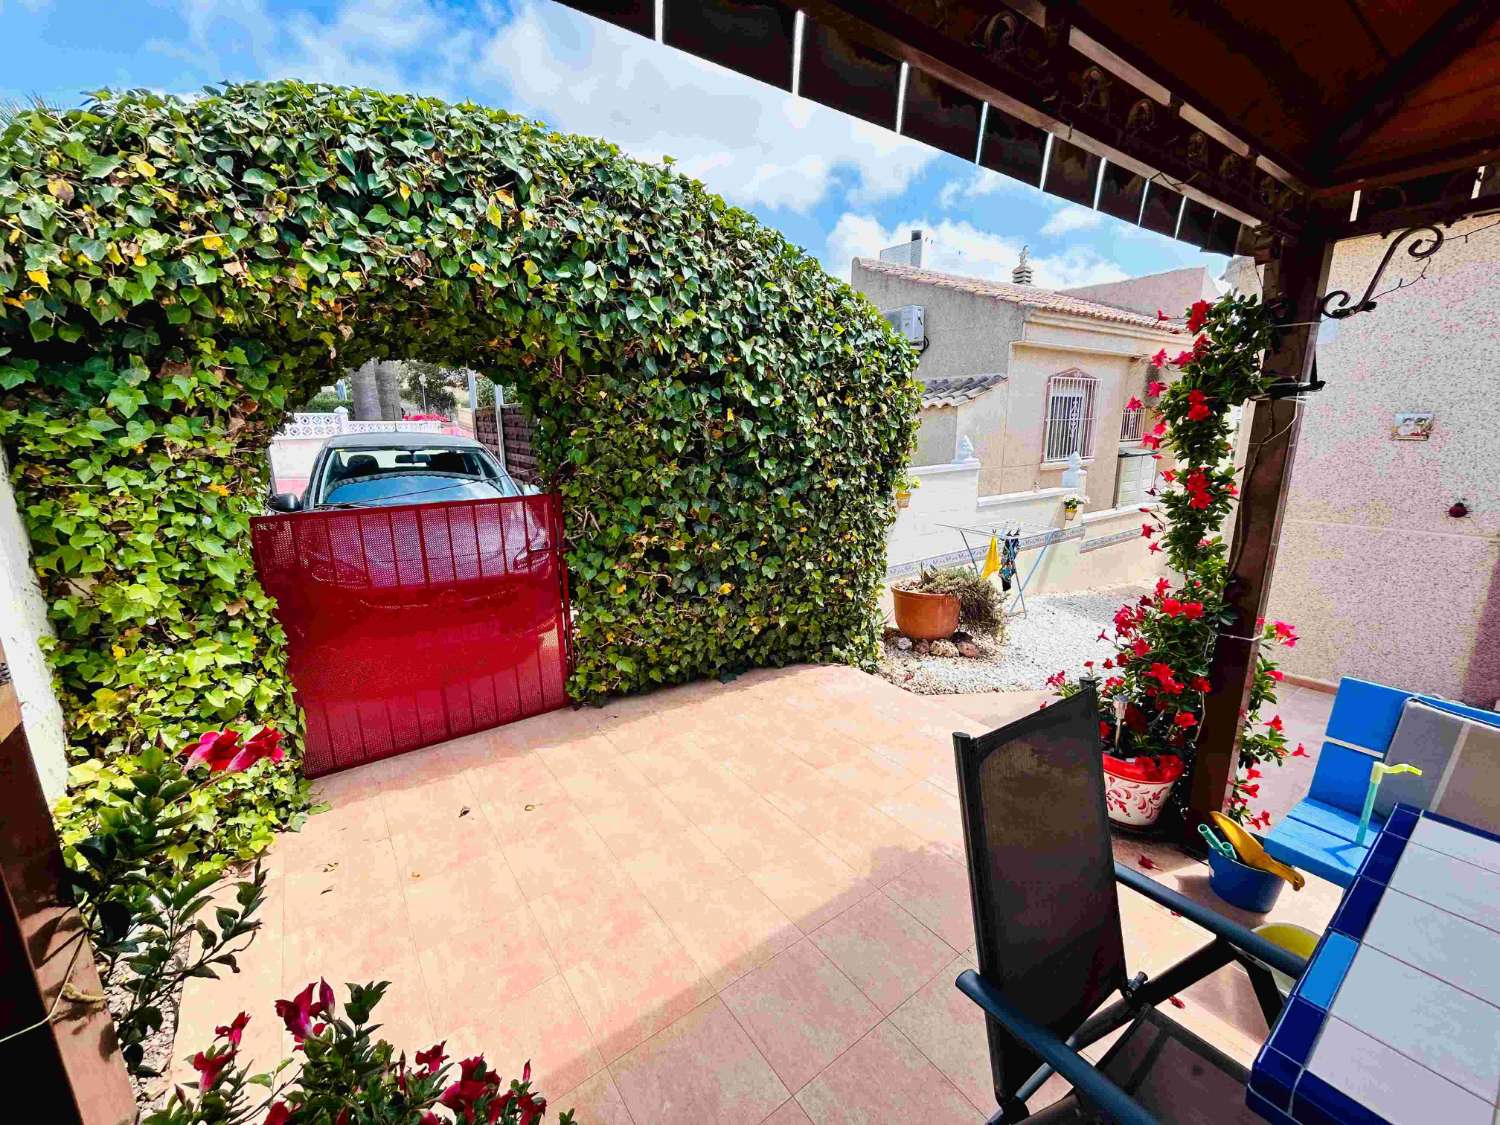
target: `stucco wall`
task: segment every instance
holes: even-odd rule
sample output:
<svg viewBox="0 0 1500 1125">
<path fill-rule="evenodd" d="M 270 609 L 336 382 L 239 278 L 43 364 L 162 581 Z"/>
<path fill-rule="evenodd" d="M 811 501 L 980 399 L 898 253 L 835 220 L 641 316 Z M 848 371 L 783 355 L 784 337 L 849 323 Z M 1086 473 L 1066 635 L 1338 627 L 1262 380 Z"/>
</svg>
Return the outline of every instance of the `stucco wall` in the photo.
<svg viewBox="0 0 1500 1125">
<path fill-rule="evenodd" d="M 1307 402 L 1270 598 L 1271 614 L 1299 623 L 1302 641 L 1280 657 L 1287 671 L 1329 680 L 1348 674 L 1489 706 L 1500 696 L 1500 619 L 1497 568 L 1500 564 L 1500 290 L 1496 284 L 1500 231 L 1490 231 L 1465 244 L 1457 236 L 1490 220 L 1458 225 L 1418 285 L 1383 297 L 1376 309 L 1341 322 L 1333 341 L 1319 341 L 1319 373 L 1329 384 Z M 1328 288 L 1362 293 L 1388 244 L 1379 237 L 1345 242 L 1335 254 Z M 1399 411 L 1434 411 L 1435 429 L 1427 442 L 1391 440 L 1392 416 Z M 1400 253 L 1382 286 L 1420 270 Z M 1462 496 L 1473 514 L 1454 520 L 1446 509 Z"/>
<path fill-rule="evenodd" d="M 0 640 L 21 707 L 22 722 L 43 789 L 49 803 L 62 796 L 66 785 L 67 761 L 64 719 L 52 687 L 51 674 L 39 642 L 52 634 L 46 615 L 46 605 L 32 570 L 29 540 L 16 506 L 4 454 L 0 450 Z"/>
</svg>

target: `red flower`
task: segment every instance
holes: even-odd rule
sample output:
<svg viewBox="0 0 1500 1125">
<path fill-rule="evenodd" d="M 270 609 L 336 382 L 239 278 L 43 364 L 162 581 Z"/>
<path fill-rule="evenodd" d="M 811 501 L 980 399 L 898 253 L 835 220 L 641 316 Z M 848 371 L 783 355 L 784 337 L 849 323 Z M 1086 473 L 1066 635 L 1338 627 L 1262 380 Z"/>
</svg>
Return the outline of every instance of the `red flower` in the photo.
<svg viewBox="0 0 1500 1125">
<path fill-rule="evenodd" d="M 1103 662 L 1102 667 L 1105 669 L 1112 669 L 1114 666 L 1113 659 L 1107 658 Z"/>
<path fill-rule="evenodd" d="M 1190 728 L 1196 725 L 1198 721 L 1197 717 L 1190 712 L 1183 711 L 1177 713 L 1174 718 L 1175 725 L 1181 728 Z"/>
<path fill-rule="evenodd" d="M 1155 529 L 1149 524 L 1143 523 L 1141 526 L 1141 537 L 1150 538 L 1155 534 Z"/>
<path fill-rule="evenodd" d="M 1048 676 L 1045 682 L 1049 687 L 1060 688 L 1065 682 L 1066 676 L 1064 671 L 1060 670 Z"/>
<path fill-rule="evenodd" d="M 1162 548 L 1160 544 L 1153 541 L 1148 546 L 1148 551 L 1152 553 L 1160 552 Z"/>
<path fill-rule="evenodd" d="M 1190 307 L 1187 327 L 1189 332 L 1198 333 L 1206 323 L 1212 305 L 1205 300 L 1199 300 Z"/>
<path fill-rule="evenodd" d="M 291 1120 L 291 1112 L 284 1102 L 277 1101 L 271 1108 L 265 1120 L 264 1125 L 284 1125 Z"/>
<path fill-rule="evenodd" d="M 1107 634 L 1105 630 L 1101 630 L 1098 635 L 1096 639 L 1099 641 L 1107 641 L 1108 639 Z"/>
<path fill-rule="evenodd" d="M 1159 598 L 1163 596 L 1170 588 L 1170 583 L 1167 578 L 1163 577 L 1158 579 L 1155 589 L 1155 595 Z"/>
<path fill-rule="evenodd" d="M 1177 476 L 1176 471 L 1171 469 L 1166 469 L 1161 472 L 1162 478 L 1169 484 L 1174 482 Z"/>
<path fill-rule="evenodd" d="M 1171 1004 L 1176 1008 L 1181 1009 L 1185 1008 L 1185 1002 L 1176 996 L 1171 996 L 1167 998 Z"/>
<path fill-rule="evenodd" d="M 1283 621 L 1274 621 L 1273 626 L 1276 636 L 1288 647 L 1294 647 L 1298 639 L 1292 626 Z"/>
<path fill-rule="evenodd" d="M 223 1070 L 232 1062 L 235 1052 L 232 1046 L 218 1052 L 212 1048 L 207 1052 L 199 1051 L 191 1061 L 199 1076 L 199 1092 L 211 1090 L 217 1083 Z"/>
<path fill-rule="evenodd" d="M 1158 321 L 1164 321 L 1170 319 L 1160 307 L 1155 314 Z"/>
<path fill-rule="evenodd" d="M 1172 617 L 1178 616 L 1182 610 L 1182 603 L 1176 599 L 1170 598 L 1163 598 L 1159 609 L 1165 616 Z"/>
<path fill-rule="evenodd" d="M 216 1037 L 225 1038 L 233 1047 L 237 1047 L 241 1044 L 242 1033 L 250 1018 L 248 1013 L 241 1011 L 228 1026 L 216 1026 L 215 1031 Z"/>
<path fill-rule="evenodd" d="M 1100 720 L 1099 725 L 1099 733 L 1101 741 L 1107 741 L 1111 738 L 1112 728 L 1108 722 Z"/>
<path fill-rule="evenodd" d="M 1159 397 L 1168 388 L 1165 382 L 1157 380 L 1153 380 L 1148 382 L 1146 389 L 1147 395 L 1151 397 Z M 1164 350 L 1157 354 L 1161 360 L 1165 361 L 1165 352 Z M 1160 362 L 1153 365 L 1160 367 Z"/>
<path fill-rule="evenodd" d="M 1207 692 L 1211 690 L 1211 683 L 1206 677 L 1198 676 L 1191 682 L 1194 689 L 1200 692 Z"/>
<path fill-rule="evenodd" d="M 187 767 L 191 767 L 200 764 L 206 764 L 212 772 L 220 772 L 229 767 L 239 750 L 239 734 L 230 730 L 204 732 L 196 743 L 188 747 Z"/>
<path fill-rule="evenodd" d="M 1137 397 L 1133 396 L 1126 402 L 1125 411 L 1137 411 L 1143 409 L 1143 402 Z"/>
<path fill-rule="evenodd" d="M 438 1099 L 444 1107 L 457 1111 L 462 1110 L 466 1121 L 472 1123 L 477 1101 L 499 1088 L 499 1075 L 488 1072 L 482 1055 L 476 1056 L 460 1062 L 460 1079 L 449 1086 Z"/>
<path fill-rule="evenodd" d="M 1183 685 L 1176 680 L 1174 671 L 1168 664 L 1157 662 L 1151 665 L 1147 675 L 1157 680 L 1162 690 L 1174 694 L 1180 694 L 1183 690 Z"/>
<path fill-rule="evenodd" d="M 1283 728 L 1283 723 L 1279 714 L 1272 717 L 1272 719 L 1267 723 L 1267 727 L 1271 730 L 1281 732 Z"/>
<path fill-rule="evenodd" d="M 424 1067 L 426 1074 L 430 1075 L 436 1073 L 448 1057 L 444 1052 L 446 1040 L 434 1045 L 426 1051 L 420 1051 L 416 1053 L 415 1058 L 416 1063 Z"/>
<path fill-rule="evenodd" d="M 299 1042 L 313 1032 L 312 1020 L 316 1017 L 331 1012 L 333 1005 L 333 991 L 324 979 L 315 984 L 310 983 L 291 1000 L 277 1000 L 275 1006 L 276 1012 L 283 1020 L 287 1028 Z M 313 1000 L 316 989 L 317 999 Z"/>
<path fill-rule="evenodd" d="M 1270 677 L 1273 681 L 1280 682 L 1284 680 L 1284 675 L 1279 669 L 1270 669 L 1268 673 Z"/>
<path fill-rule="evenodd" d="M 1137 862 L 1140 867 L 1149 870 L 1157 869 L 1157 864 L 1146 855 L 1142 854 L 1138 856 Z"/>
<path fill-rule="evenodd" d="M 1211 411 L 1207 405 L 1203 403 L 1198 403 L 1190 406 L 1186 416 L 1188 421 L 1200 421 L 1206 419 L 1211 416 Z"/>
<path fill-rule="evenodd" d="M 1240 791 L 1247 797 L 1254 798 L 1258 798 L 1259 787 L 1258 783 L 1253 785 L 1240 785 Z"/>
<path fill-rule="evenodd" d="M 1170 362 L 1175 366 L 1181 367 L 1192 363 L 1196 357 L 1191 351 L 1183 350 Z"/>
<path fill-rule="evenodd" d="M 1303 744 L 1299 743 L 1295 749 L 1291 752 L 1290 756 L 1295 757 L 1308 757 L 1308 755 Z"/>
<path fill-rule="evenodd" d="M 1142 658 L 1150 654 L 1150 645 L 1142 638 L 1138 638 L 1132 642 L 1132 649 L 1135 655 Z"/>
<path fill-rule="evenodd" d="M 1250 826 L 1262 829 L 1269 828 L 1271 821 L 1271 817 L 1268 810 L 1264 810 L 1249 819 Z"/>
<path fill-rule="evenodd" d="M 278 763 L 284 759 L 284 751 L 280 744 L 284 736 L 280 732 L 269 726 L 263 726 L 240 749 L 227 764 L 228 772 L 239 772 L 249 768 L 264 758 L 268 758 L 274 763 Z"/>
<path fill-rule="evenodd" d="M 1261 771 L 1252 767 L 1248 767 L 1245 772 L 1245 780 L 1254 780 L 1259 779 L 1262 775 Z"/>
<path fill-rule="evenodd" d="M 1182 611 L 1184 616 L 1194 620 L 1199 619 L 1203 616 L 1204 610 L 1203 603 L 1196 601 L 1191 602 L 1186 602 L 1182 604 Z"/>
<path fill-rule="evenodd" d="M 1146 434 L 1141 439 L 1141 443 L 1145 448 L 1154 449 L 1158 449 L 1161 444 L 1161 437 L 1154 434 Z"/>
</svg>

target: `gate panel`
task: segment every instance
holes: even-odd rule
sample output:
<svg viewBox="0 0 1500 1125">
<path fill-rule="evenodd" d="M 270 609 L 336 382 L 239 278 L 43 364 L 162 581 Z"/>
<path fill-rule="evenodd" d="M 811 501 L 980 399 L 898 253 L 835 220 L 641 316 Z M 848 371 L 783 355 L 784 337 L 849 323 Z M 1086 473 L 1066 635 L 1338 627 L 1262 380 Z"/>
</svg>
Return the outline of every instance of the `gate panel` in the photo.
<svg viewBox="0 0 1500 1125">
<path fill-rule="evenodd" d="M 290 675 L 306 717 L 305 773 L 316 776 L 507 723 L 564 705 L 569 659 L 569 626 L 559 497 L 548 494 L 512 498 L 287 514 L 252 518 L 252 551 L 262 585 L 278 600 L 277 616 L 287 633 Z"/>
</svg>

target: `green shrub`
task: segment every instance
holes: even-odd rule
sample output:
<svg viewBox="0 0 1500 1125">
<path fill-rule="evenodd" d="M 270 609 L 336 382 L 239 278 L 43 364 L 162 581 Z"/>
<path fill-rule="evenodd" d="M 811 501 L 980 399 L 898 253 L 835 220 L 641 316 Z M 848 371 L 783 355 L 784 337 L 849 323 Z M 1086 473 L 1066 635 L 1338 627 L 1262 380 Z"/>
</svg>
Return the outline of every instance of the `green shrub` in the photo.
<svg viewBox="0 0 1500 1125">
<path fill-rule="evenodd" d="M 536 419 L 534 443 L 565 510 L 577 653 L 569 691 L 580 700 L 756 666 L 808 660 L 872 662 L 891 493 L 915 432 L 914 353 L 864 300 L 775 233 L 672 170 L 631 161 L 603 141 L 562 135 L 500 111 L 413 97 L 281 82 L 220 87 L 190 101 L 139 91 L 99 95 L 83 109 L 19 111 L 0 136 L 0 426 L 58 642 L 50 655 L 89 806 L 98 806 L 145 744 L 236 721 L 299 730 L 285 672 L 284 637 L 248 557 L 248 523 L 266 491 L 265 447 L 287 408 L 369 358 L 410 355 L 503 378 Z M 218 825 L 218 848 L 249 855 L 304 802 L 289 771 L 250 781 L 256 800 L 240 821 Z"/>
<path fill-rule="evenodd" d="M 983 633 L 1002 642 L 1004 632 L 1003 593 L 995 584 L 969 567 L 955 567 L 924 571 L 917 577 L 896 583 L 898 588 L 923 592 L 957 595 L 960 603 L 959 620 L 962 627 L 973 633 Z"/>
</svg>

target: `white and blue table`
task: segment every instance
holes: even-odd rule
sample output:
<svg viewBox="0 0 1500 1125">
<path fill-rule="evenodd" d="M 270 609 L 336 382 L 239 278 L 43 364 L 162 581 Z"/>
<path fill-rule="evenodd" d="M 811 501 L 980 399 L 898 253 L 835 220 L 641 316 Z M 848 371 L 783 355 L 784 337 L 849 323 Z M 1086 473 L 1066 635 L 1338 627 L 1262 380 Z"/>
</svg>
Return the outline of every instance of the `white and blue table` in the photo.
<svg viewBox="0 0 1500 1125">
<path fill-rule="evenodd" d="M 1396 807 L 1363 864 L 1253 1066 L 1247 1096 L 1249 1106 L 1270 1123 L 1306 1125 L 1500 1125 L 1500 837 L 1405 805 Z"/>
</svg>

